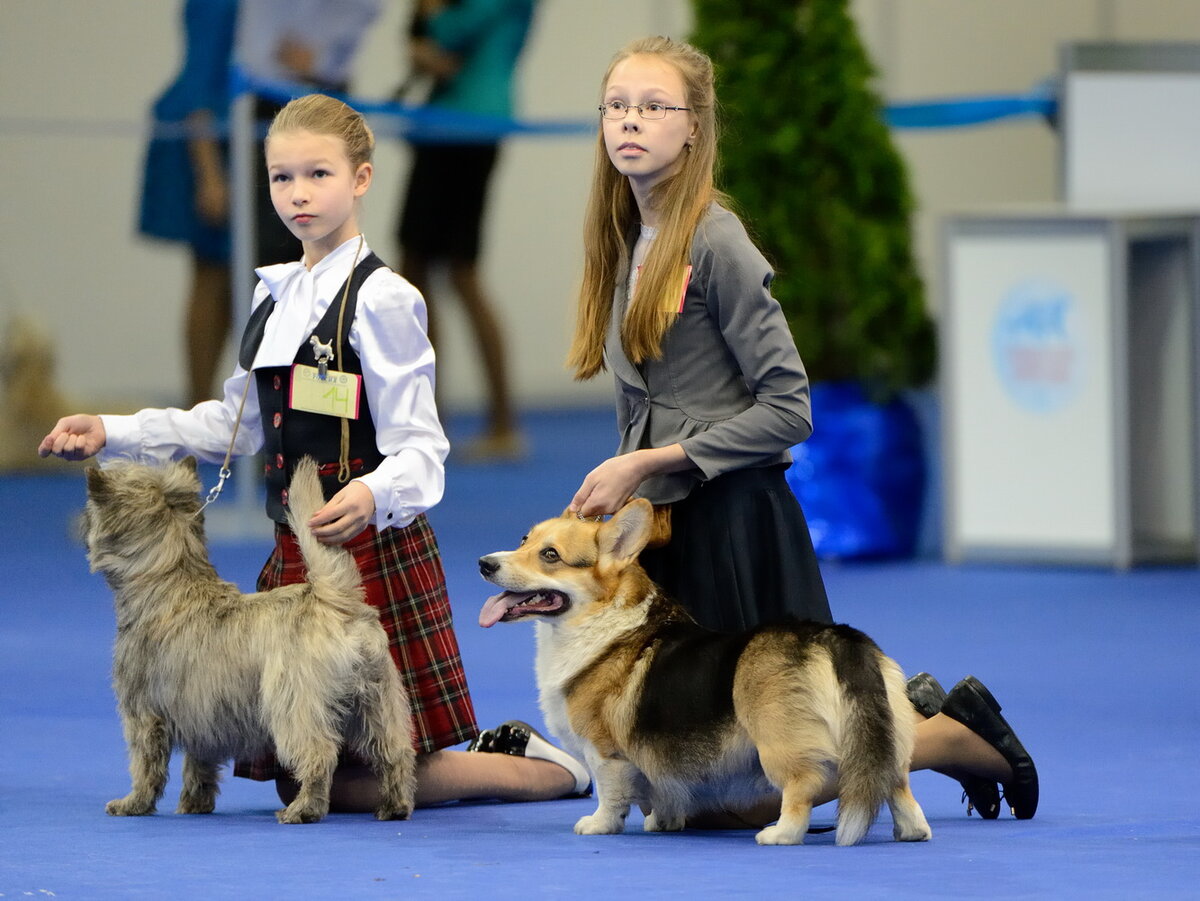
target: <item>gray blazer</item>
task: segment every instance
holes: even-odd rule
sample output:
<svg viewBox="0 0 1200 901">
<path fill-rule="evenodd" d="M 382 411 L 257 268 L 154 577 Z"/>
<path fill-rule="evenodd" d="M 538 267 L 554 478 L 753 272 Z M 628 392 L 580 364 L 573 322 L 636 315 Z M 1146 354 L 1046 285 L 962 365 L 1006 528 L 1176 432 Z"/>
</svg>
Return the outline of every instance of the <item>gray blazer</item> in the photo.
<svg viewBox="0 0 1200 901">
<path fill-rule="evenodd" d="M 812 432 L 808 379 L 780 306 L 769 292 L 774 273 L 734 214 L 714 203 L 698 227 L 691 249 L 691 274 L 679 317 L 664 339 L 662 358 L 634 366 L 625 355 L 618 330 L 626 309 L 627 272 L 619 276 L 605 348 L 605 362 L 615 378 L 617 419 L 621 438 L 618 454 L 680 442 L 695 467 L 683 472 L 659 475 L 645 481 L 637 493 L 658 504 L 683 499 L 697 483 L 740 468 L 791 463 L 790 447 L 806 439 Z"/>
</svg>

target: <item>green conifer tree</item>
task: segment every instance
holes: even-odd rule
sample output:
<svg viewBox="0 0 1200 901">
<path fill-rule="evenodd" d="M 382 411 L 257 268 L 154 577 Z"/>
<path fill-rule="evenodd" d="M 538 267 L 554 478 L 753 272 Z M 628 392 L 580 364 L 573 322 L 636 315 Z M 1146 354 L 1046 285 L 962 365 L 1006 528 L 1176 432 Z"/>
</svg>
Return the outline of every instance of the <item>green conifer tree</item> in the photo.
<svg viewBox="0 0 1200 901">
<path fill-rule="evenodd" d="M 714 59 L 724 133 L 719 180 L 778 272 L 772 291 L 782 305 L 811 378 L 815 381 L 857 380 L 875 400 L 886 400 L 899 388 L 924 384 L 933 374 L 935 363 L 934 330 L 924 303 L 923 286 L 913 258 L 911 227 L 912 200 L 904 164 L 893 143 L 872 83 L 874 73 L 844 0 L 694 0 L 695 28 L 692 41 Z"/>
</svg>

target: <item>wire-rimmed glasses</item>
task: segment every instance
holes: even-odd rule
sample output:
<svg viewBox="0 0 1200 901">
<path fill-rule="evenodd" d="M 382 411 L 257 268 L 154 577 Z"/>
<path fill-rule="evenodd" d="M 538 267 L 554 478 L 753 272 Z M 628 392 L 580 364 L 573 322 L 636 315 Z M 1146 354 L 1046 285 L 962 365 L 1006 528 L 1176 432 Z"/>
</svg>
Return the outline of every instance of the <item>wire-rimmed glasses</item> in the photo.
<svg viewBox="0 0 1200 901">
<path fill-rule="evenodd" d="M 689 107 L 673 106 L 658 102 L 651 102 L 640 104 L 629 104 L 620 100 L 611 100 L 597 107 L 604 118 L 612 120 L 624 120 L 630 110 L 637 110 L 640 118 L 650 120 L 660 120 L 666 117 L 668 111 L 690 111 Z"/>
</svg>

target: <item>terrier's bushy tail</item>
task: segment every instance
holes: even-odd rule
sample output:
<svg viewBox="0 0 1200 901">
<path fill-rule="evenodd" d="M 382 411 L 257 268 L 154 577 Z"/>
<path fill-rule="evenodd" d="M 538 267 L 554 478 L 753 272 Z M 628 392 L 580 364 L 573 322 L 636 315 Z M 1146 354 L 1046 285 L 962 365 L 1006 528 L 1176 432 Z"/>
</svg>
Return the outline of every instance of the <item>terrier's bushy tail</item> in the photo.
<svg viewBox="0 0 1200 901">
<path fill-rule="evenodd" d="M 296 466 L 288 491 L 287 513 L 289 524 L 296 537 L 307 571 L 307 579 L 319 599 L 352 614 L 366 612 L 361 576 L 353 556 L 342 547 L 324 545 L 315 538 L 307 524 L 310 518 L 326 503 L 319 480 L 317 465 L 311 457 L 305 456 Z"/>
</svg>

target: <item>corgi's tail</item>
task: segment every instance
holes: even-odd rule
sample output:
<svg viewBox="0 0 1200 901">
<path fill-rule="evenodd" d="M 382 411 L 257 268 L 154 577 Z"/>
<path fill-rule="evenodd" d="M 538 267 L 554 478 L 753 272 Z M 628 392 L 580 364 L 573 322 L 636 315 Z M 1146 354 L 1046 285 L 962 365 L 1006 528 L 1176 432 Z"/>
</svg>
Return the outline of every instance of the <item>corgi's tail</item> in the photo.
<svg viewBox="0 0 1200 901">
<path fill-rule="evenodd" d="M 305 456 L 298 464 L 293 474 L 288 491 L 287 513 L 289 525 L 295 536 L 307 570 L 307 580 L 320 600 L 355 615 L 371 610 L 365 606 L 361 575 L 352 555 L 342 547 L 325 545 L 317 540 L 308 525 L 308 520 L 326 503 L 319 480 L 317 464 L 311 457 Z"/>
<path fill-rule="evenodd" d="M 835 670 L 842 689 L 846 711 L 839 771 L 839 804 L 836 842 L 840 845 L 856 844 L 866 834 L 884 801 L 890 797 L 900 775 L 900 766 L 906 771 L 912 747 L 911 724 L 897 718 L 891 702 L 897 683 L 903 693 L 903 678 L 894 662 L 884 656 L 868 637 L 846 627 L 832 651 Z"/>
</svg>

